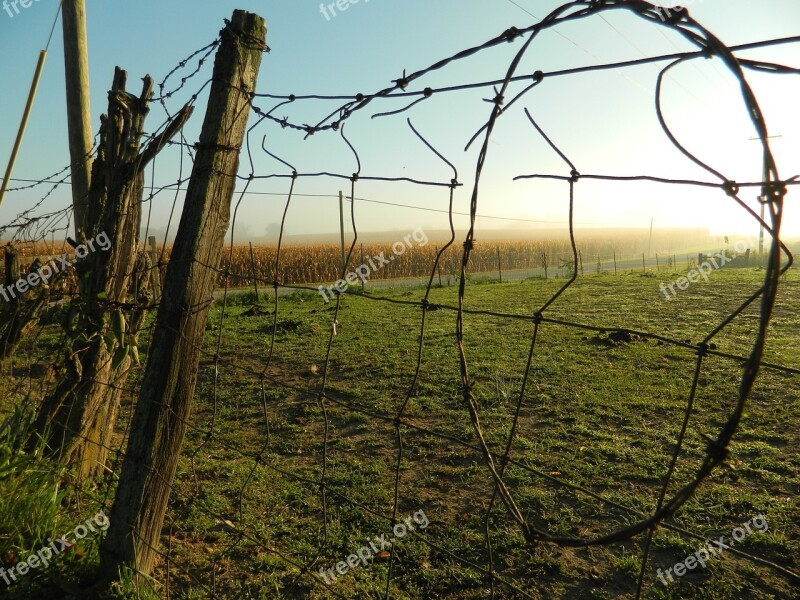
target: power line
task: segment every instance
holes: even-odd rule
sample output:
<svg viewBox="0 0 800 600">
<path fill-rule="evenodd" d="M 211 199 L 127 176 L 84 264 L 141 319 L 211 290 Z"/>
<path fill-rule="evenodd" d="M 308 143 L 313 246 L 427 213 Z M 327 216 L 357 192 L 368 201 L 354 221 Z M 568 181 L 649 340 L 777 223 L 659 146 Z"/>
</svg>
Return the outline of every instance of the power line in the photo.
<svg viewBox="0 0 800 600">
<path fill-rule="evenodd" d="M 598 14 L 599 18 L 601 19 L 626 42 L 644 57 L 647 57 L 647 54 L 627 36 L 624 34 L 601 14 Z M 710 107 L 701 99 L 679 81 L 672 76 L 672 74 L 668 74 L 668 77 L 677 85 L 698 102 L 710 110 Z"/>
<path fill-rule="evenodd" d="M 422 211 L 463 216 L 470 216 L 470 213 L 464 212 L 446 210 L 371 199 L 356 197 L 355 200 L 361 202 L 391 206 Z M 506 217 L 500 216 L 478 214 L 476 217 L 487 219 L 545 224 L 564 224 L 564 221 L 542 220 Z M 287 192 L 244 191 L 244 195 L 253 195 L 287 197 Z M 313 194 L 293 193 L 292 197 L 321 198 L 334 198 L 338 199 L 338 194 Z M 159 191 L 169 190 L 186 192 L 188 188 L 174 187 L 175 183 L 160 187 Z M 24 182 L 38 182 L 38 180 L 20 179 L 15 178 L 11 181 Z M 50 182 L 56 185 L 69 185 L 68 181 L 62 182 Z M 582 225 L 597 225 L 597 223 L 576 223 Z M 351 198 L 346 196 L 347 201 L 351 201 Z"/>
<path fill-rule="evenodd" d="M 592 53 L 581 46 L 576 42 L 564 34 L 557 30 L 553 30 L 555 33 L 575 46 L 584 52 L 593 57 Z M 519 4 L 514 0 L 507 0 L 524 12 L 541 22 L 543 19 L 528 10 Z M 595 59 L 599 57 L 594 56 Z"/>
<path fill-rule="evenodd" d="M 423 211 L 466 216 L 471 216 L 469 213 L 424 207 L 420 207 L 391 202 L 365 199 L 356 197 L 355 199 L 358 201 L 414 209 Z M 565 224 L 565 221 L 533 220 L 534 219 L 515 218 L 476 214 L 477 218 L 524 222 L 544 224 Z M 577 223 L 575 224 L 586 225 L 596 225 L 596 223 Z M 349 202 L 350 197 L 346 197 Z"/>
<path fill-rule="evenodd" d="M 62 8 L 63 0 L 60 0 L 56 15 L 53 22 L 45 48 L 46 52 L 49 48 L 50 43 L 55 30 L 56 25 Z"/>
<path fill-rule="evenodd" d="M 602 60 L 599 56 L 583 47 L 555 28 L 552 31 L 572 44 L 594 59 L 602 62 Z M 649 94 L 649 91 L 639 82 L 633 79 L 621 71 L 617 70 L 617 74 L 643 90 Z M 519 4 L 514 0 L 507 0 L 521 10 L 541 22 L 542 19 Z"/>
</svg>

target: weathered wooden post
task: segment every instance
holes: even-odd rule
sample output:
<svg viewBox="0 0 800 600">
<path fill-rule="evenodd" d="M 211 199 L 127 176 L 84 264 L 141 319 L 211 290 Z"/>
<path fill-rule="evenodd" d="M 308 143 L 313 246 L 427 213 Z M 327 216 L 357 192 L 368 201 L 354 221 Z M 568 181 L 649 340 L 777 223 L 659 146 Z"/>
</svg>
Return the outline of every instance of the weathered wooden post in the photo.
<svg viewBox="0 0 800 600">
<path fill-rule="evenodd" d="M 252 242 L 249 242 L 250 257 L 252 274 L 255 293 L 255 304 L 258 305 L 259 304 L 258 279 L 253 249 Z"/>
<path fill-rule="evenodd" d="M 500 248 L 498 245 L 497 249 L 497 253 L 498 267 L 500 283 L 502 283 L 502 268 L 501 255 Z"/>
<path fill-rule="evenodd" d="M 251 102 L 265 45 L 266 23 L 261 17 L 238 9 L 221 34 L 222 41 L 216 57 L 210 96 L 182 216 L 169 264 L 138 402 L 133 417 L 130 437 L 110 518 L 111 524 L 101 548 L 101 570 L 108 579 L 115 579 L 121 566 L 132 567 L 137 573 L 150 574 L 157 557 L 161 531 L 185 433 L 196 382 L 199 357 L 225 235 L 229 224 L 231 202 L 235 188 L 240 150 L 250 113 Z"/>
<path fill-rule="evenodd" d="M 4 255 L 5 271 L 4 304 L 0 314 L 2 318 L 2 323 L 0 323 L 0 332 L 2 332 L 0 355 L 3 358 L 10 356 L 16 344 L 14 340 L 15 337 L 13 324 L 16 318 L 18 312 L 19 298 L 15 296 L 12 298 L 10 293 L 6 291 L 12 288 L 20 276 L 19 255 L 17 251 L 11 244 L 5 248 Z"/>
<path fill-rule="evenodd" d="M 161 297 L 161 276 L 157 245 L 157 241 L 155 236 L 149 236 L 148 240 L 150 261 L 151 267 L 150 274 L 153 298 L 152 297 L 153 304 L 159 304 Z"/>
<path fill-rule="evenodd" d="M 182 127 L 193 111 L 191 106 L 186 106 L 174 116 L 165 129 L 141 150 L 140 144 L 153 87 L 152 78 L 145 77 L 141 96 L 126 92 L 127 73 L 117 67 L 109 97 L 108 113 L 101 117 L 100 141 L 93 167 L 89 198 L 81 227 L 75 269 L 79 276 L 80 301 L 71 304 L 69 322 L 69 348 L 66 359 L 66 374 L 42 402 L 34 426 L 35 435 L 29 440 L 29 448 L 36 445 L 36 435 L 45 438 L 50 452 L 65 464 L 78 464 L 78 477 L 89 479 L 103 471 L 122 393 L 132 358 L 136 356 L 136 331 L 130 327 L 135 311 L 122 307 L 129 305 L 130 284 L 136 277 L 135 268 L 140 229 L 144 171 L 147 165 Z"/>
<path fill-rule="evenodd" d="M 542 263 L 544 270 L 545 278 L 547 281 L 548 277 L 548 257 L 546 251 L 542 251 Z"/>
</svg>

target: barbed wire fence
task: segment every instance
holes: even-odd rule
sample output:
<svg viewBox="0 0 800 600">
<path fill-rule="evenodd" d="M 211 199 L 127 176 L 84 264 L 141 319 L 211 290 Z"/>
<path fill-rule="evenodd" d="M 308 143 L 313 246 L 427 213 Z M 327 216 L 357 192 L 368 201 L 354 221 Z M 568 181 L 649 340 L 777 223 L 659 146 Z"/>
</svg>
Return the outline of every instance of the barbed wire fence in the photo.
<svg viewBox="0 0 800 600">
<path fill-rule="evenodd" d="M 475 540 L 455 540 L 447 534 L 447 520 L 427 531 L 408 530 L 408 536 L 428 559 L 458 564 L 478 579 L 458 589 L 500 597 L 537 598 L 541 595 L 502 558 L 511 532 L 526 544 L 516 557 L 530 564 L 544 547 L 583 548 L 640 543 L 634 595 L 644 594 L 655 530 L 662 527 L 684 538 L 706 542 L 706 538 L 677 524 L 674 517 L 726 459 L 760 369 L 797 377 L 799 369 L 762 360 L 781 276 L 791 268 L 794 258 L 779 236 L 785 196 L 798 178 L 781 179 L 771 151 L 765 120 L 743 72 L 798 73 L 799 69 L 736 57 L 736 52 L 800 41 L 798 37 L 727 47 L 681 9 L 665 20 L 657 8 L 641 1 L 569 2 L 532 26 L 509 29 L 500 36 L 410 74 L 403 74 L 381 91 L 343 96 L 255 94 L 244 153 L 249 166 L 236 175 L 243 183 L 231 218 L 228 266 L 233 264 L 238 211 L 256 181 L 285 182 L 288 187 L 271 277 L 204 264 L 225 282 L 212 330 L 215 340 L 197 348 L 202 357 L 201 413 L 211 421 L 184 420 L 190 440 L 177 482 L 168 482 L 173 496 L 162 549 L 152 548 L 164 559 L 156 577 L 140 572 L 139 584 L 169 598 L 174 578 L 210 597 L 223 597 L 233 589 L 225 573 L 252 550 L 266 555 L 262 567 L 279 574 L 275 597 L 350 597 L 317 573 L 339 555 L 339 536 L 357 545 L 353 531 L 382 531 L 380 523 L 394 532 L 425 487 L 406 472 L 423 441 L 470 454 L 491 482 L 471 504 L 483 512 L 474 522 L 482 550 L 475 551 Z M 513 456 L 528 404 L 535 400 L 533 389 L 542 376 L 535 361 L 544 352 L 542 338 L 559 329 L 602 334 L 610 329 L 550 315 L 580 277 L 575 227 L 575 199 L 581 180 L 639 181 L 717 189 L 764 227 L 772 239 L 762 285 L 696 344 L 655 332 L 622 326 L 615 329 L 694 354 L 693 373 L 666 470 L 653 488 L 655 507 L 645 509 L 650 498 L 635 507 Z M 568 188 L 571 276 L 526 314 L 468 308 L 469 274 L 490 139 L 501 118 L 551 79 L 650 63 L 669 63 L 660 71 L 655 92 L 657 118 L 666 137 L 690 160 L 709 173 L 713 181 L 674 180 L 660 177 L 583 174 L 527 108 L 522 109 L 534 134 L 540 136 L 564 163 L 564 173 L 521 174 L 517 178 L 562 181 Z M 338 343 L 341 327 L 358 327 L 359 314 L 348 313 L 356 298 L 338 292 L 328 314 L 327 339 L 315 379 L 300 378 L 301 365 L 317 359 L 310 356 L 292 362 L 281 352 L 280 319 L 288 314 L 281 290 L 318 293 L 316 287 L 286 283 L 284 231 L 299 181 L 318 178 L 349 183 L 349 198 L 358 198 L 361 183 L 408 184 L 436 190 L 449 205 L 450 240 L 437 251 L 421 300 L 374 295 L 357 297 L 358 302 L 380 303 L 389 314 L 416 315 L 416 336 L 404 340 L 411 358 L 392 366 L 403 383 L 387 408 L 385 398 L 346 394 L 337 380 L 339 356 L 354 350 Z M 458 244 L 453 223 L 455 194 L 464 186 L 455 165 L 407 118 L 407 127 L 449 175 L 437 181 L 362 173 L 360 151 L 345 135 L 346 124 L 384 100 L 408 99 L 406 108 L 374 113 L 373 118 L 402 118 L 430 98 L 476 89 L 494 89 L 488 121 L 465 144 L 480 147 L 470 194 L 469 227 L 461 254 L 456 305 L 433 301 L 435 278 L 443 256 Z M 741 84 L 742 96 L 762 144 L 765 181 L 737 182 L 700 160 L 682 146 L 667 124 L 661 103 L 662 83 L 673 68 L 695 58 L 719 58 Z M 579 19 L 600 16 L 610 10 L 628 10 L 653 26 L 668 26 L 697 47 L 697 51 L 547 72 L 518 74 L 519 65 L 542 32 Z M 512 402 L 502 423 L 486 423 L 486 399 L 471 359 L 469 323 L 487 318 L 521 324 L 517 336 L 528 346 Z M 694 474 L 678 485 L 675 475 L 684 454 L 700 380 L 711 359 L 723 359 L 742 368 L 739 389 L 715 437 L 709 437 Z M 454 316 L 456 392 L 457 410 L 467 417 L 470 431 L 458 437 L 414 406 L 443 347 L 429 331 L 436 312 Z M 360 483 L 351 489 L 339 471 L 343 426 L 356 418 L 375 436 L 392 439 L 391 452 L 375 455 L 377 461 L 392 456 L 391 481 L 376 481 L 375 498 L 360 499 L 357 494 L 370 486 Z M 356 168 L 351 175 L 327 170 L 303 174 L 281 157 L 280 148 L 267 148 L 265 132 L 276 127 L 303 135 L 336 135 L 351 154 Z M 66 169 L 28 185 L 7 190 L 13 194 L 52 185 L 37 204 L 0 229 L 19 247 L 47 244 L 48 252 L 69 252 L 69 244 L 54 241 L 69 231 L 71 208 L 35 215 L 59 184 L 67 183 Z M 254 280 L 272 290 L 272 315 L 263 354 L 240 349 L 226 323 L 231 303 L 229 280 Z M 421 83 L 455 62 L 516 40 L 523 44 L 502 77 L 495 80 L 438 87 Z M 242 380 L 254 385 L 246 406 L 262 408 L 262 415 L 244 449 L 230 437 L 222 421 L 224 388 Z M 202 79 L 190 98 L 193 103 L 213 80 L 201 77 L 205 63 L 221 42 L 217 39 L 178 63 L 160 83 L 158 98 L 166 115 L 162 129 L 173 115 L 167 103 L 193 80 Z M 114 446 L 106 448 L 114 458 L 96 494 L 83 501 L 109 508 L 127 444 L 141 369 L 133 368 L 133 381 L 124 385 L 127 412 L 121 415 Z M 564 534 L 553 528 L 525 488 L 526 477 L 583 507 L 582 518 Z M 419 555 L 392 546 L 380 568 L 382 597 L 416 597 L 404 560 L 420 561 Z M 201 517 L 221 524 L 225 541 L 198 565 L 176 547 L 196 534 L 187 520 Z M 178 183 L 156 186 L 153 174 L 146 201 L 150 211 L 159 194 L 172 194 L 172 211 L 158 263 L 166 262 L 169 236 L 182 185 L 188 182 L 184 166 L 194 161 L 195 145 L 184 139 L 169 144 L 181 149 Z M 749 309 L 758 308 L 758 326 L 749 352 L 738 354 L 718 350 L 713 342 Z M 200 460 L 219 452 L 241 469 L 226 501 L 208 495 L 203 481 L 214 476 Z M 266 474 L 303 491 L 282 510 L 261 510 L 249 496 Z M 298 459 L 281 451 L 275 430 L 302 406 L 307 423 L 301 436 L 315 453 Z M 358 202 L 349 203 L 353 236 L 339 274 L 342 280 L 356 265 L 359 236 Z M 800 576 L 796 571 L 739 548 L 728 552 L 797 583 Z M 295 517 L 304 533 L 278 528 L 287 539 L 267 535 L 259 520 Z M 314 125 L 275 115 L 303 104 L 322 109 Z M 766 223 L 739 196 L 743 189 L 760 189 L 770 216 Z M 44 319 L 31 330 L 24 363 L 36 362 L 38 342 L 53 323 Z M 34 375 L 15 381 L 14 397 L 33 394 Z M 264 155 L 280 165 L 277 170 L 260 162 Z M 150 217 L 148 213 L 142 241 L 149 237 Z M 276 102 L 269 110 L 258 106 L 261 102 Z M 152 337 L 153 321 L 142 337 Z M 187 69 L 179 84 L 168 85 Z M 452 489 L 455 498 L 469 492 Z M 159 302 L 142 308 L 159 309 Z"/>
</svg>

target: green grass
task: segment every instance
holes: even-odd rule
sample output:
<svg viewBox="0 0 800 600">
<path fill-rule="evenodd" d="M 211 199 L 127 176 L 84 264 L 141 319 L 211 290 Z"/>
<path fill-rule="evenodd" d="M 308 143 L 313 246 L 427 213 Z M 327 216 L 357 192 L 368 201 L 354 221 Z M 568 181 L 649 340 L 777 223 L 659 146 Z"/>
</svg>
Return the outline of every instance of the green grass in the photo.
<svg viewBox="0 0 800 600">
<path fill-rule="evenodd" d="M 15 600 L 64 598 L 64 588 L 55 582 L 69 580 L 76 585 L 90 577 L 97 562 L 98 538 L 90 535 L 79 541 L 70 533 L 88 517 L 80 507 L 92 498 L 90 490 L 80 490 L 68 483 L 68 476 L 64 469 L 42 457 L 43 448 L 40 442 L 28 453 L 24 449 L 30 428 L 31 417 L 30 404 L 17 407 L 0 425 L 0 553 L 0 568 L 4 569 L 0 578 L 0 597 Z M 46 566 L 36 565 L 26 573 L 19 573 L 19 564 L 48 547 L 62 535 L 68 541 L 77 543 L 51 558 Z"/>
<path fill-rule="evenodd" d="M 405 536 L 393 550 L 391 598 L 488 598 L 489 577 L 469 563 L 489 569 L 484 526 L 493 489 L 461 391 L 453 311 L 443 307 L 427 313 L 420 376 L 399 425 L 403 456 L 398 470 L 398 430 L 392 420 L 405 400 L 414 375 L 422 312 L 420 307 L 374 300 L 378 297 L 419 303 L 423 288 L 368 289 L 344 296 L 327 371 L 327 393 L 334 400 L 318 403 L 334 308 L 314 292 L 281 297 L 271 366 L 265 366 L 274 324 L 270 297 L 261 299 L 262 313 L 244 317 L 256 297 L 230 297 L 224 319 L 218 303 L 211 311 L 192 418 L 167 517 L 164 542 L 171 558 L 169 585 L 173 599 L 208 597 L 195 578 L 224 598 L 333 598 L 316 572 L 346 559 L 372 537 L 389 532 L 389 522 L 375 515 L 391 515 L 397 484 L 399 518 L 423 509 L 431 524 L 417 536 Z M 604 334 L 546 322 L 540 327 L 505 482 L 527 522 L 554 535 L 589 537 L 609 533 L 653 510 L 683 417 L 696 361 L 695 351 L 649 339 L 609 342 L 609 332 L 624 327 L 697 344 L 758 287 L 764 271 L 732 269 L 715 272 L 709 284 L 699 283 L 667 302 L 657 284 L 673 282 L 679 273 L 592 275 L 580 278 L 544 316 L 607 329 Z M 713 474 L 671 522 L 690 532 L 716 539 L 758 514 L 766 516 L 769 530 L 746 538 L 736 548 L 800 572 L 800 513 L 796 497 L 800 485 L 798 375 L 764 368 L 759 377 L 725 465 Z M 527 595 L 497 581 L 499 598 L 631 598 L 640 565 L 642 537 L 608 547 L 563 548 L 547 543 L 529 547 L 498 498 L 488 515 L 495 574 Z M 485 440 L 495 454 L 502 454 L 512 425 L 534 329 L 530 320 L 468 314 L 465 320 L 465 347 Z M 646 573 L 645 598 L 792 598 L 797 581 L 729 552 L 665 588 L 654 575 L 700 549 L 702 542 L 659 527 Z M 669 494 L 690 481 L 704 455 L 704 435 L 715 436 L 736 401 L 741 362 L 710 355 L 704 361 L 689 429 Z M 468 282 L 466 309 L 531 316 L 565 283 L 564 278 L 503 283 Z M 800 368 L 800 277 L 785 277 L 767 345 L 766 362 Z M 332 588 L 344 597 L 382 598 L 390 562 L 377 559 L 338 578 Z M 758 305 L 754 305 L 711 341 L 719 351 L 745 357 L 755 337 Z M 456 306 L 457 289 L 447 287 L 431 290 L 432 304 Z M 558 483 L 579 485 L 614 502 L 615 507 Z M 168 572 L 163 565 L 154 577 L 164 587 Z M 54 333 L 44 333 L 36 347 L 52 343 Z M 318 484 L 325 463 L 325 501 Z M 213 363 L 221 328 L 220 364 Z M 297 567 L 314 561 L 310 575 Z M 118 429 L 124 431 L 127 406 Z"/>
</svg>

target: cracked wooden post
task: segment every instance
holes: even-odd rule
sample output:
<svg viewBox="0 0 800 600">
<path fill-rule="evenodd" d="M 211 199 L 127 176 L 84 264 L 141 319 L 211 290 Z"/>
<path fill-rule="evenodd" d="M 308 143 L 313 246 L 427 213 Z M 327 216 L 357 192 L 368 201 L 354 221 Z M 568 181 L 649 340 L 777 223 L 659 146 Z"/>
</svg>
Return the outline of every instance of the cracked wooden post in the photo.
<svg viewBox="0 0 800 600">
<path fill-rule="evenodd" d="M 28 447 L 36 447 L 38 437 L 45 438 L 50 453 L 66 465 L 76 465 L 78 478 L 91 479 L 103 472 L 122 394 L 126 383 L 132 358 L 137 356 L 137 331 L 132 328 L 137 311 L 130 309 L 130 287 L 134 279 L 141 220 L 141 210 L 145 167 L 181 128 L 192 113 L 192 106 L 186 105 L 175 115 L 162 132 L 141 149 L 144 124 L 153 91 L 153 80 L 145 76 L 141 94 L 137 96 L 126 91 L 127 73 L 116 67 L 106 115 L 101 116 L 100 140 L 92 169 L 89 199 L 82 218 L 81 235 L 77 241 L 74 268 L 78 277 L 80 297 L 71 303 L 66 325 L 69 345 L 65 358 L 66 375 L 44 400 L 39 410 Z"/>
<path fill-rule="evenodd" d="M 161 295 L 161 276 L 157 243 L 155 236 L 149 236 L 148 241 L 149 249 L 149 253 L 151 268 L 149 272 L 151 280 L 152 292 L 152 301 L 154 305 L 160 303 Z"/>
<path fill-rule="evenodd" d="M 118 488 L 110 515 L 110 526 L 101 548 L 101 570 L 107 580 L 116 578 L 121 568 L 128 567 L 139 573 L 150 574 L 157 557 L 161 532 L 184 438 L 197 376 L 199 357 L 225 235 L 229 223 L 231 202 L 235 189 L 240 150 L 250 113 L 250 106 L 265 45 L 266 25 L 261 17 L 238 9 L 222 33 L 222 41 L 216 57 L 209 101 L 178 232 L 167 269 L 160 305 Z"/>
</svg>

